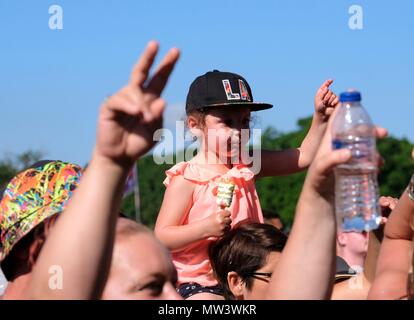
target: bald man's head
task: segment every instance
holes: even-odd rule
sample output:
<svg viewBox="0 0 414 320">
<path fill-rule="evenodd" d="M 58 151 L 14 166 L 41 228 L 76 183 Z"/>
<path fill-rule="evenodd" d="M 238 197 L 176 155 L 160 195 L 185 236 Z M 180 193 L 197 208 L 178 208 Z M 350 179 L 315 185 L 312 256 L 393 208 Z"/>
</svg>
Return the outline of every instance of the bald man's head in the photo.
<svg viewBox="0 0 414 320">
<path fill-rule="evenodd" d="M 175 290 L 175 284 L 177 280 L 177 273 L 173 264 L 168 250 L 155 237 L 151 230 L 144 226 L 126 218 L 118 218 L 116 229 L 115 241 L 109 276 L 103 294 L 103 299 L 175 299 L 179 298 Z"/>
</svg>

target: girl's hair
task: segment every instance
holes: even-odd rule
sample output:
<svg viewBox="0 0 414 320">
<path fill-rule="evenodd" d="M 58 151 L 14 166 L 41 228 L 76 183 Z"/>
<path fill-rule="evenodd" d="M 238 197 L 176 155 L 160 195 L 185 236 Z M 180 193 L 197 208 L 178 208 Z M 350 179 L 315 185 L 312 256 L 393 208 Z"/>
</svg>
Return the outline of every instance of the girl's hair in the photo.
<svg viewBox="0 0 414 320">
<path fill-rule="evenodd" d="M 205 117 L 207 116 L 208 112 L 207 108 L 204 108 L 200 109 L 194 110 L 187 114 L 185 120 L 185 122 L 188 126 L 188 119 L 190 116 L 194 117 L 197 121 L 198 126 L 201 128 L 203 128 L 205 124 Z"/>
<path fill-rule="evenodd" d="M 265 264 L 268 257 L 271 252 L 281 252 L 286 244 L 287 238 L 282 232 L 273 226 L 268 224 L 253 223 L 239 226 L 226 234 L 216 242 L 211 244 L 209 248 L 209 256 L 213 271 L 220 285 L 222 286 L 226 299 L 235 299 L 229 287 L 227 280 L 228 273 L 232 271 L 236 272 L 242 279 L 246 285 L 247 289 L 251 290 L 253 281 L 249 274 L 258 270 Z"/>
<path fill-rule="evenodd" d="M 38 225 L 29 233 L 18 242 L 1 264 L 2 269 L 7 280 L 12 280 L 23 273 L 29 272 L 33 267 L 38 257 L 50 231 L 56 222 L 59 214 L 55 214 Z"/>
</svg>

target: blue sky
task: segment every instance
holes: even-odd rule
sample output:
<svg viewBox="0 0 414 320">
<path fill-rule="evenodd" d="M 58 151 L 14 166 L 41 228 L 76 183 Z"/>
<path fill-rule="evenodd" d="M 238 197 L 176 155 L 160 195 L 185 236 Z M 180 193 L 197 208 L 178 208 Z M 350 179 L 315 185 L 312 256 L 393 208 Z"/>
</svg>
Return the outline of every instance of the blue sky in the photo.
<svg viewBox="0 0 414 320">
<path fill-rule="evenodd" d="M 343 0 L 281 1 L 258 1 L 237 0 L 178 1 L 104 1 L 90 0 L 84 1 L 0 0 L 0 109 L 1 154 L 16 154 L 29 149 L 42 150 L 48 158 L 66 160 L 83 164 L 88 160 L 94 143 L 98 108 L 105 96 L 116 91 L 127 81 L 131 67 L 149 39 L 159 39 L 162 55 L 171 45 L 182 49 L 182 58 L 172 76 L 164 95 L 168 102 L 166 127 L 170 127 L 184 114 L 184 103 L 189 85 L 195 77 L 213 69 L 240 73 L 250 82 L 255 100 L 273 103 L 276 108 L 258 113 L 260 127 L 271 125 L 282 131 L 294 130 L 297 119 L 311 114 L 313 110 L 313 96 L 319 85 L 330 76 L 336 80 L 332 88 L 338 93 L 350 87 L 358 88 L 362 92 L 364 104 L 375 122 L 389 129 L 392 135 L 414 139 L 411 117 L 414 109 L 413 99 L 414 49 L 414 1 L 347 1 Z M 361 5 L 364 15 L 363 30 L 351 30 L 348 26 L 348 8 L 354 4 Z M 48 9 L 55 3 L 63 8 L 63 30 L 50 30 Z"/>
</svg>

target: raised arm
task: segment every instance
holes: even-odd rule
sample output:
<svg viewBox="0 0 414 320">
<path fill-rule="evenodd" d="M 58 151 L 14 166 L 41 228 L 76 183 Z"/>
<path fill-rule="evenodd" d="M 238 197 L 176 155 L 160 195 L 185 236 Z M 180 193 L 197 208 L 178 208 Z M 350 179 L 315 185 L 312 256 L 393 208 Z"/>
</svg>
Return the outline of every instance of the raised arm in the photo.
<svg viewBox="0 0 414 320">
<path fill-rule="evenodd" d="M 334 210 L 334 184 L 333 169 L 336 165 L 347 162 L 352 157 L 348 149 L 331 150 L 331 135 L 328 127 L 316 157 L 309 169 L 297 206 L 294 224 L 280 261 L 273 274 L 269 287 L 268 298 L 273 299 L 330 299 L 333 285 L 335 255 L 336 221 Z M 386 130 L 378 129 L 378 135 L 382 136 L 386 135 Z"/>
<path fill-rule="evenodd" d="M 384 238 L 381 247 L 377 265 L 375 279 L 368 296 L 369 299 L 399 299 L 407 295 L 407 282 L 412 263 L 412 243 L 413 233 L 412 224 L 414 216 L 414 201 L 408 195 L 406 190 L 402 195 L 396 207 L 391 214 L 386 225 L 384 232 Z"/>
<path fill-rule="evenodd" d="M 261 171 L 258 177 L 269 176 L 273 176 L 286 175 L 302 171 L 308 168 L 314 157 L 319 147 L 326 129 L 328 120 L 334 109 L 338 103 L 338 97 L 328 88 L 334 80 L 326 80 L 318 90 L 315 97 L 315 109 L 311 127 L 308 132 L 300 147 L 293 149 L 271 151 L 269 150 L 263 150 L 261 155 L 262 161 Z"/>
<path fill-rule="evenodd" d="M 157 42 L 150 42 L 132 72 L 129 84 L 106 101 L 100 111 L 98 122 L 97 138 L 91 161 L 70 203 L 59 219 L 49 235 L 34 268 L 29 294 L 30 298 L 49 299 L 97 299 L 101 295 L 109 270 L 113 245 L 116 220 L 119 213 L 122 195 L 126 178 L 137 158 L 145 154 L 153 145 L 153 132 L 162 126 L 162 116 L 165 104 L 160 95 L 179 56 L 178 49 L 170 49 L 151 79 L 148 75 L 158 49 Z M 48 271 L 51 266 L 59 266 L 63 273 L 63 286 L 61 290 L 52 290 L 48 285 L 50 275 Z"/>
</svg>

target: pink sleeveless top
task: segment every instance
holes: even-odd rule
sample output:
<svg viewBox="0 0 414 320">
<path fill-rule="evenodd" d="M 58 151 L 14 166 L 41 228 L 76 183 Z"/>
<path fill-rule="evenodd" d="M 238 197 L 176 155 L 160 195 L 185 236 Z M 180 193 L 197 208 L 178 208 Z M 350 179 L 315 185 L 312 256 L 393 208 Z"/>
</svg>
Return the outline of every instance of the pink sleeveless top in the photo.
<svg viewBox="0 0 414 320">
<path fill-rule="evenodd" d="M 184 219 L 183 224 L 190 224 L 196 221 L 201 220 L 218 211 L 218 206 L 216 203 L 216 197 L 218 184 L 222 178 L 232 178 L 235 184 L 235 189 L 232 203 L 228 209 L 231 213 L 232 227 L 242 223 L 253 222 L 258 222 L 263 223 L 263 217 L 257 193 L 255 187 L 254 173 L 249 168 L 244 165 L 237 165 L 224 174 L 220 174 L 202 167 L 194 163 L 188 162 L 180 162 L 166 172 L 167 178 L 163 181 L 167 187 L 173 178 L 180 175 L 195 184 L 195 189 L 193 195 L 191 208 Z M 212 286 L 217 284 L 212 271 L 208 256 L 208 247 L 211 242 L 217 240 L 214 238 L 208 238 L 193 243 L 180 250 L 172 253 L 172 258 L 178 273 L 179 284 L 190 282 L 195 282 L 205 286 Z"/>
</svg>

